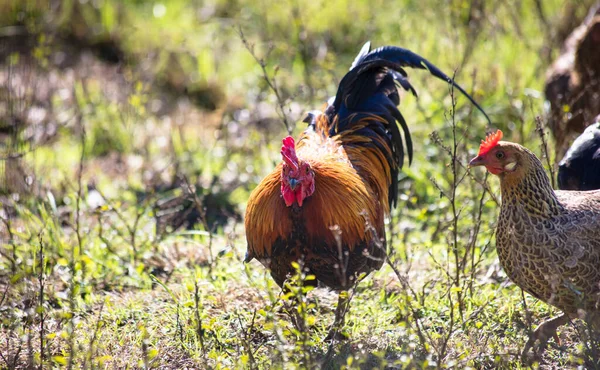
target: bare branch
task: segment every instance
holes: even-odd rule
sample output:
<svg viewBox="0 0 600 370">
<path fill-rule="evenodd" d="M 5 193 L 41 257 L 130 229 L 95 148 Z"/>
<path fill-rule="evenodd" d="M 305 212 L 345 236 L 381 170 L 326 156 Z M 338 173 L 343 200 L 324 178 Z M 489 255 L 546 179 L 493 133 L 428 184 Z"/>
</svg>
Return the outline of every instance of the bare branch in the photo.
<svg viewBox="0 0 600 370">
<path fill-rule="evenodd" d="M 244 46 L 249 52 L 262 69 L 263 77 L 268 86 L 273 92 L 276 98 L 278 105 L 278 112 L 288 133 L 292 133 L 295 125 L 289 121 L 285 113 L 286 100 L 282 96 L 277 83 L 276 76 L 279 68 L 277 65 L 274 69 L 273 76 L 270 76 L 267 70 L 267 64 L 266 60 L 273 49 L 273 45 L 270 45 L 265 57 L 263 58 L 258 57 L 254 49 L 254 45 L 248 41 L 243 32 L 241 26 L 237 26 L 237 30 L 238 34 Z"/>
</svg>

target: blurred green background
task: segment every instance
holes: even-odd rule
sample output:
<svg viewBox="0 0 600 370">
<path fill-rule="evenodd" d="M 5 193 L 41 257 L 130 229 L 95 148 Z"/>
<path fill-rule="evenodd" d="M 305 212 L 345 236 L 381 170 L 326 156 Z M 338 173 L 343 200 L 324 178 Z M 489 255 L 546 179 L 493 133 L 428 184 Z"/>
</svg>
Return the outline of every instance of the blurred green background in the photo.
<svg viewBox="0 0 600 370">
<path fill-rule="evenodd" d="M 535 117 L 544 125 L 547 108 L 542 94 L 546 73 L 569 33 L 582 21 L 593 1 L 529 0 L 310 1 L 180 0 L 166 1 L 124 0 L 3 0 L 0 4 L 0 210 L 1 221 L 0 298 L 0 352 L 7 354 L 0 367 L 55 366 L 100 367 L 297 368 L 321 366 L 327 347 L 320 340 L 333 313 L 330 293 L 317 289 L 310 311 L 311 335 L 307 337 L 293 329 L 280 309 L 279 292 L 259 264 L 244 265 L 245 239 L 242 218 L 250 191 L 278 163 L 280 141 L 287 133 L 286 120 L 297 136 L 305 127 L 301 119 L 307 111 L 323 107 L 364 43 L 406 47 L 431 61 L 470 92 L 492 119 L 493 127 L 460 95 L 454 112 L 449 86 L 422 70 L 407 72 L 420 97 L 403 94 L 400 108 L 412 131 L 416 159 L 401 174 L 401 202 L 389 221 L 390 251 L 414 288 L 413 294 L 402 289 L 388 266 L 362 284 L 347 322 L 353 340 L 338 347 L 328 367 L 431 367 L 524 368 L 517 355 L 531 325 L 530 313 L 537 319 L 549 316 L 551 309 L 528 296 L 525 310 L 519 289 L 509 284 L 497 263 L 493 243 L 499 186 L 491 177 L 487 194 L 483 172 L 460 168 L 461 182 L 454 178 L 446 148 L 457 137 L 457 160 L 465 165 L 488 130 L 501 128 L 507 139 L 524 144 L 543 158 Z M 584 363 L 577 329 L 566 330 L 566 349 L 551 349 L 543 360 L 556 368 Z M 443 191 L 454 187 L 461 214 L 458 225 L 451 222 L 457 211 Z M 461 319 L 449 319 L 459 299 Z M 473 263 L 453 266 L 456 254 Z M 449 247 L 456 231 L 460 246 Z M 552 170 L 555 157 L 543 160 Z M 447 279 L 457 271 L 459 282 Z"/>
</svg>

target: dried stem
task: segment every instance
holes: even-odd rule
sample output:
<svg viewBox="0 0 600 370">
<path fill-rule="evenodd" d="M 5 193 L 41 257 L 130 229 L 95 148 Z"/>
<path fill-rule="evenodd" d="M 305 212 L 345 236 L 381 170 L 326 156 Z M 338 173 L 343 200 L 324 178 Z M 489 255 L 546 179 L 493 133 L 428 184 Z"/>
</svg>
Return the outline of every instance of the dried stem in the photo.
<svg viewBox="0 0 600 370">
<path fill-rule="evenodd" d="M 556 186 L 555 171 L 551 161 L 548 149 L 548 143 L 546 139 L 546 135 L 543 122 L 540 116 L 536 116 L 535 120 L 536 122 L 536 130 L 538 133 L 542 142 L 541 147 L 543 151 L 543 157 L 545 158 L 547 166 L 550 172 L 550 176 L 552 187 L 555 188 Z"/>
<path fill-rule="evenodd" d="M 277 65 L 274 69 L 273 76 L 270 76 L 267 70 L 267 64 L 266 60 L 273 49 L 273 45 L 269 45 L 265 58 L 258 57 L 255 51 L 254 44 L 248 41 L 240 25 L 237 29 L 238 34 L 244 46 L 249 52 L 262 69 L 263 79 L 274 94 L 276 98 L 278 106 L 278 112 L 288 133 L 291 134 L 294 129 L 294 124 L 290 122 L 285 113 L 286 100 L 282 96 L 281 92 L 278 86 L 276 76 L 279 68 Z"/>
<path fill-rule="evenodd" d="M 39 289 L 39 293 L 38 306 L 37 311 L 39 315 L 39 319 L 40 361 L 40 369 L 43 369 L 44 361 L 46 356 L 45 355 L 44 347 L 45 343 L 44 341 L 45 337 L 45 319 L 44 298 L 45 278 L 44 273 L 45 265 L 44 244 L 42 236 L 43 228 L 38 237 L 40 246 L 38 254 L 39 266 L 38 277 Z"/>
</svg>

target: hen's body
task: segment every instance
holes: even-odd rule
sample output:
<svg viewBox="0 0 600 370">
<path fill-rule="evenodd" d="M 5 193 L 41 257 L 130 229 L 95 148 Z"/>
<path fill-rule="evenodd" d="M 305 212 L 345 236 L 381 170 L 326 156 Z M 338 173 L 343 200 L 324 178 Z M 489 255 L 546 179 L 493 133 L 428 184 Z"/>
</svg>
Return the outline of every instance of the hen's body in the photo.
<svg viewBox="0 0 600 370">
<path fill-rule="evenodd" d="M 524 355 L 538 339 L 544 344 L 550 336 L 555 335 L 557 327 L 567 322 L 569 317 L 587 317 L 600 330 L 600 191 L 554 191 L 539 159 L 529 150 L 517 144 L 499 141 L 503 133 L 498 132 L 482 142 L 479 155 L 470 162 L 471 166 L 484 165 L 492 173 L 500 176 L 502 203 L 496 234 L 499 259 L 509 278 L 517 285 L 535 297 L 562 310 L 564 314 L 542 323 L 533 334 L 523 350 Z"/>
<path fill-rule="evenodd" d="M 553 191 L 541 163 L 536 163 L 535 171 L 518 184 L 506 183 L 502 182 L 502 202 L 497 235 L 497 250 L 501 264 L 513 282 L 532 295 L 570 314 L 576 314 L 578 309 L 595 311 L 600 309 L 600 191 L 583 192 L 571 191 Z"/>
</svg>

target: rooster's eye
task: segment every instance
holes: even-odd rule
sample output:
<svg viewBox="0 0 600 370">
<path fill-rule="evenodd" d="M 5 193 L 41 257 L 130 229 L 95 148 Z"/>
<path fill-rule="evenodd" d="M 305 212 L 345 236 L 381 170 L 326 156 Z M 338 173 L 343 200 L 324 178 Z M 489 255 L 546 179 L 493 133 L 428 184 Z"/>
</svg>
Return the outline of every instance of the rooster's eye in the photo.
<svg viewBox="0 0 600 370">
<path fill-rule="evenodd" d="M 502 151 L 500 151 L 496 153 L 496 158 L 500 159 L 504 158 L 505 155 L 504 154 Z"/>
</svg>

